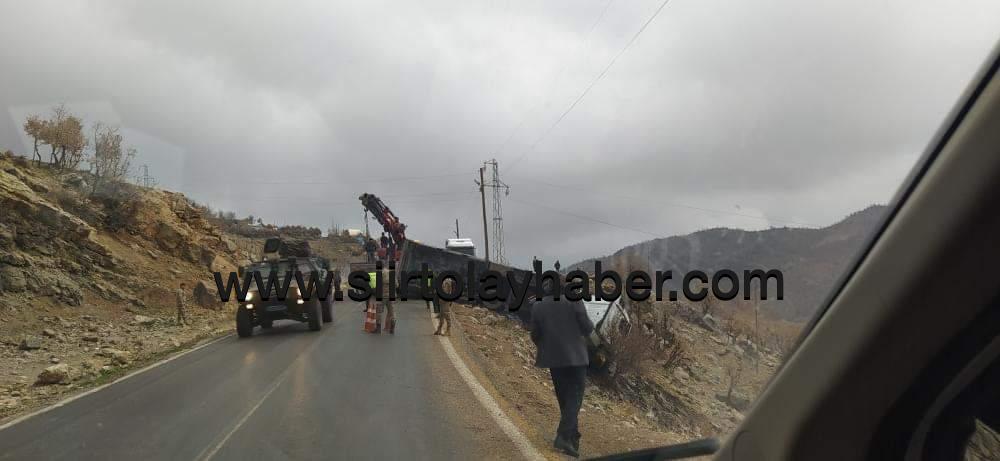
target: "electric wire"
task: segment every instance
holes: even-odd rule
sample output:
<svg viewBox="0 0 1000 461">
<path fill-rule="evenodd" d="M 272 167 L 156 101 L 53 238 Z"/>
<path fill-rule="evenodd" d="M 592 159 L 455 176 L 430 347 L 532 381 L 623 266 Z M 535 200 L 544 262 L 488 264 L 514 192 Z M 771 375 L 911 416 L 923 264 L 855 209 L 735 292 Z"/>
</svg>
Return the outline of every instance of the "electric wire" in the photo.
<svg viewBox="0 0 1000 461">
<path fill-rule="evenodd" d="M 556 120 L 526 151 L 509 165 L 507 166 L 505 171 L 509 171 L 537 147 L 540 143 L 544 141 L 565 118 L 584 98 L 591 90 L 607 73 L 614 65 L 621 56 L 627 51 L 649 25 L 659 14 L 669 2 L 671 0 L 664 0 L 661 4 L 639 29 L 619 52 L 614 56 L 604 68 L 590 83 Z"/>
</svg>

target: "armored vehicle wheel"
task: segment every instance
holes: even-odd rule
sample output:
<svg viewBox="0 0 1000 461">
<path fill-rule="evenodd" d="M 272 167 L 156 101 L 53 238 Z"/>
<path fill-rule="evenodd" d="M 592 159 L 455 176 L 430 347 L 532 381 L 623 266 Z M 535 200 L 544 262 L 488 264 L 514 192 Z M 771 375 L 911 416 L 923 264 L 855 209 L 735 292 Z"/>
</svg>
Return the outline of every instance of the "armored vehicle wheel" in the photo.
<svg viewBox="0 0 1000 461">
<path fill-rule="evenodd" d="M 610 361 L 609 352 L 604 346 L 600 346 L 594 353 L 591 358 L 590 365 L 591 370 L 598 373 L 603 373 L 607 372 Z"/>
<path fill-rule="evenodd" d="M 308 303 L 308 309 L 307 309 L 309 329 L 313 331 L 319 331 L 322 327 L 322 310 L 321 303 L 317 300 L 313 300 Z"/>
<path fill-rule="evenodd" d="M 251 311 L 244 308 L 238 308 L 236 315 L 236 329 L 239 337 L 248 337 L 252 336 L 253 327 Z"/>
<path fill-rule="evenodd" d="M 333 321 L 332 301 L 328 300 L 321 302 L 322 312 L 322 319 L 323 323 L 329 323 Z"/>
</svg>

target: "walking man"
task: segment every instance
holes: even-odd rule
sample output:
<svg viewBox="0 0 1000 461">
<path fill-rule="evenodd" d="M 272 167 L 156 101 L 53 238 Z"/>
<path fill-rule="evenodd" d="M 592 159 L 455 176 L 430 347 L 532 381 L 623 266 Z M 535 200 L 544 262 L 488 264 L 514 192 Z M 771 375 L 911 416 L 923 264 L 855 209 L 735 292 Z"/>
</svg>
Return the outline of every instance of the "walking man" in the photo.
<svg viewBox="0 0 1000 461">
<path fill-rule="evenodd" d="M 176 291 L 177 317 L 177 323 L 182 326 L 186 326 L 187 323 L 185 311 L 186 309 L 186 284 L 182 282 L 179 287 Z"/>
<path fill-rule="evenodd" d="M 553 447 L 575 457 L 579 456 L 579 444 L 581 436 L 578 429 L 578 414 L 583 402 L 586 372 L 589 360 L 585 339 L 595 328 L 587 315 L 582 301 L 570 301 L 563 298 L 555 301 L 548 293 L 543 299 L 531 308 L 531 338 L 537 347 L 536 366 L 542 368 L 549 368 L 561 415 Z"/>
</svg>

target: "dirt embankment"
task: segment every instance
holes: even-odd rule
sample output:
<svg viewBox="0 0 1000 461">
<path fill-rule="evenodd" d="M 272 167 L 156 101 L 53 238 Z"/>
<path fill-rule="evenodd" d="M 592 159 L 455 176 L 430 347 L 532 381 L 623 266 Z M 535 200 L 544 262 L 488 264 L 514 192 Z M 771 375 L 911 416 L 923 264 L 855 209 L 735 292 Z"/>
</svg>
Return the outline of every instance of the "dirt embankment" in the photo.
<svg viewBox="0 0 1000 461">
<path fill-rule="evenodd" d="M 602 374 L 589 376 L 580 421 L 582 437 L 581 456 L 589 457 L 683 442 L 706 437 L 725 437 L 742 419 L 743 413 L 777 367 L 779 360 L 777 353 L 732 339 L 723 331 L 714 331 L 706 326 L 679 318 L 673 327 L 676 335 L 685 345 L 686 357 L 682 364 L 668 370 L 655 358 L 642 364 L 640 371 L 614 375 Z M 453 314 L 458 326 L 452 340 L 472 364 L 506 412 L 537 447 L 553 460 L 560 456 L 550 448 L 559 417 L 559 412 L 548 371 L 534 367 L 535 348 L 528 333 L 520 323 L 482 308 L 458 305 Z"/>
<path fill-rule="evenodd" d="M 135 367 L 200 340 L 231 330 L 232 310 L 203 296 L 201 306 L 194 300 L 195 289 L 201 281 L 214 296 L 211 270 L 231 271 L 253 244 L 223 233 L 203 218 L 203 210 L 178 193 L 124 185 L 96 190 L 88 183 L 88 174 L 79 172 L 60 173 L 10 157 L 0 157 L 0 280 L 0 392 L 0 421 L 25 412 L 75 390 L 118 376 Z M 175 291 L 185 281 L 188 289 L 188 326 L 176 324 Z"/>
</svg>

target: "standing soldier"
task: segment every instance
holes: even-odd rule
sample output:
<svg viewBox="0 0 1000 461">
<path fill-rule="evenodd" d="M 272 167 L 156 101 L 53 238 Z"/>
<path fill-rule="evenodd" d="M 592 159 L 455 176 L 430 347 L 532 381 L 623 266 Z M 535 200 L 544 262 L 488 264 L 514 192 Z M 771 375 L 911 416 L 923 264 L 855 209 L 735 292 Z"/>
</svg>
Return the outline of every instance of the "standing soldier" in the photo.
<svg viewBox="0 0 1000 461">
<path fill-rule="evenodd" d="M 395 261 L 396 249 L 397 249 L 395 241 L 391 239 L 388 239 L 388 244 L 386 248 L 386 256 L 385 261 Z"/>
<path fill-rule="evenodd" d="M 427 285 L 430 290 L 432 290 L 432 295 L 434 296 L 433 303 L 436 305 L 438 301 L 436 296 L 433 292 L 432 282 L 432 278 L 428 277 L 427 280 Z M 428 300 L 425 299 L 426 307 L 429 311 L 431 308 L 432 301 Z M 434 312 L 437 312 L 437 309 L 435 308 Z"/>
<path fill-rule="evenodd" d="M 451 320 L 450 315 L 452 308 L 452 302 L 438 298 L 438 304 L 437 302 L 438 312 L 437 311 L 438 325 L 436 331 L 435 329 L 434 335 L 440 335 L 449 336 L 450 334 Z M 442 290 L 449 295 L 455 295 L 455 281 L 451 278 L 446 278 L 442 283 Z M 442 333 L 442 329 L 447 322 L 447 326 Z"/>
<path fill-rule="evenodd" d="M 177 323 L 182 326 L 186 326 L 187 322 L 185 313 L 186 303 L 186 284 L 182 282 L 179 287 L 176 291 L 177 315 Z"/>
<path fill-rule="evenodd" d="M 390 334 L 394 334 L 395 326 L 396 322 L 394 314 L 394 308 L 392 299 L 390 297 L 390 287 L 388 283 L 385 283 L 383 287 L 383 304 L 385 308 L 384 329 Z"/>
</svg>

